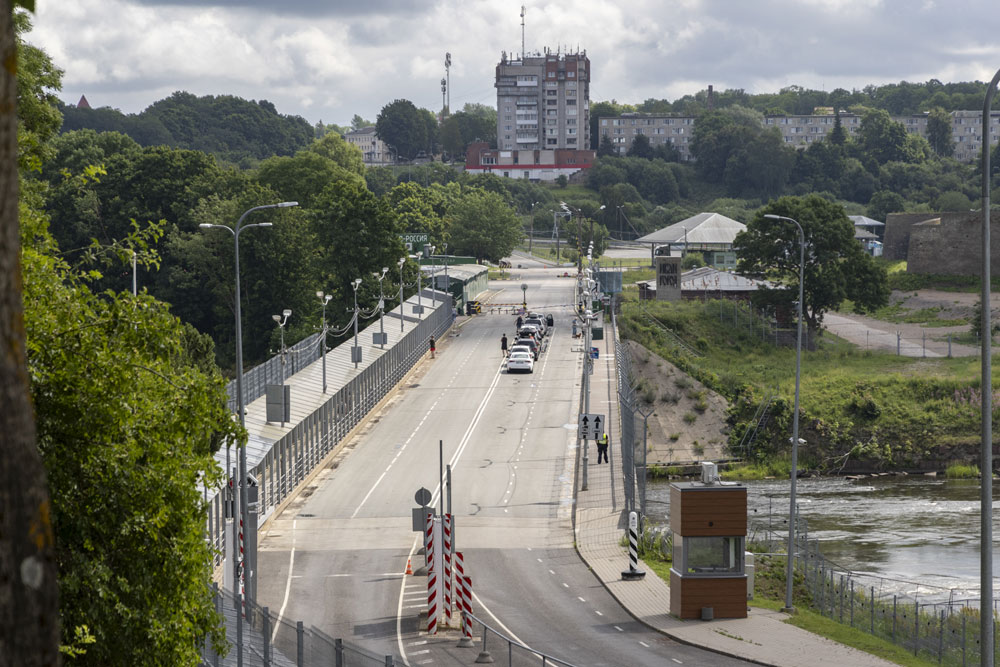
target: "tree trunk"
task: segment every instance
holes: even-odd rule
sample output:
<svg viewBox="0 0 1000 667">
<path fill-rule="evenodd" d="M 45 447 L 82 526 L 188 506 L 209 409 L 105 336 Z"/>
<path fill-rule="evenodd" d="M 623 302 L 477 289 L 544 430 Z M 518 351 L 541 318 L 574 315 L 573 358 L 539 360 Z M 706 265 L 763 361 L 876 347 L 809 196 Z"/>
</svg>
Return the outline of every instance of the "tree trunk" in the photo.
<svg viewBox="0 0 1000 667">
<path fill-rule="evenodd" d="M 0 163 L 0 351 L 0 506 L 0 666 L 57 665 L 59 660 L 58 590 L 50 506 L 43 464 L 37 447 L 26 362 L 19 238 L 16 97 L 15 86 L 17 57 L 12 21 L 11 0 L 0 0 Z"/>
</svg>

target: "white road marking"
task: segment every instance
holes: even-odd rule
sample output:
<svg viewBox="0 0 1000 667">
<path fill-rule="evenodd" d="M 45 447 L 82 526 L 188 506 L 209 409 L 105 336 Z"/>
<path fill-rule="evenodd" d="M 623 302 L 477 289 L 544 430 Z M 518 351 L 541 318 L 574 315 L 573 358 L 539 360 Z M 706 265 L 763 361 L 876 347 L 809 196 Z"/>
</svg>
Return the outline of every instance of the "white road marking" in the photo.
<svg viewBox="0 0 1000 667">
<path fill-rule="evenodd" d="M 413 655 L 424 655 L 429 653 L 431 651 L 428 649 L 423 649 L 425 650 L 415 651 L 414 650 Z"/>
<path fill-rule="evenodd" d="M 564 588 L 569 588 L 569 585 L 567 583 L 563 582 L 562 584 Z"/>
<path fill-rule="evenodd" d="M 649 648 L 650 645 L 642 641 L 639 641 L 640 645 L 645 646 L 643 647 Z"/>
<path fill-rule="evenodd" d="M 550 569 L 549 572 L 551 575 L 555 575 L 555 572 L 554 571 Z"/>
<path fill-rule="evenodd" d="M 386 472 L 383 472 L 371 488 L 352 514 L 350 518 L 352 519 L 356 518 L 357 515 L 361 508 L 377 487 L 384 478 L 386 476 Z"/>
<path fill-rule="evenodd" d="M 595 613 L 600 616 L 603 616 L 603 613 L 601 611 L 597 610 L 595 610 Z"/>
<path fill-rule="evenodd" d="M 406 645 L 411 646 L 425 645 L 429 642 L 426 640 L 417 640 L 415 641 L 410 642 Z"/>
<path fill-rule="evenodd" d="M 583 598 L 578 596 L 578 600 L 581 602 L 585 603 L 587 601 Z"/>
<path fill-rule="evenodd" d="M 294 563 L 295 545 L 295 531 L 297 524 L 297 520 L 293 520 L 292 527 L 292 543 L 290 551 L 290 559 L 287 579 L 283 602 L 277 617 L 271 639 L 272 643 L 275 641 L 278 630 L 281 628 L 281 620 L 286 609 L 289 598 Z"/>
<path fill-rule="evenodd" d="M 623 629 L 620 627 L 616 625 L 615 624 L 614 629 L 615 629 L 620 632 L 623 632 Z"/>
<path fill-rule="evenodd" d="M 426 604 L 419 604 L 415 605 L 407 605 L 402 608 L 406 609 L 418 609 L 422 608 L 426 606 Z"/>
<path fill-rule="evenodd" d="M 678 664 L 682 664 L 684 663 L 680 660 L 675 658 L 671 658 L 673 662 L 677 663 Z"/>
</svg>

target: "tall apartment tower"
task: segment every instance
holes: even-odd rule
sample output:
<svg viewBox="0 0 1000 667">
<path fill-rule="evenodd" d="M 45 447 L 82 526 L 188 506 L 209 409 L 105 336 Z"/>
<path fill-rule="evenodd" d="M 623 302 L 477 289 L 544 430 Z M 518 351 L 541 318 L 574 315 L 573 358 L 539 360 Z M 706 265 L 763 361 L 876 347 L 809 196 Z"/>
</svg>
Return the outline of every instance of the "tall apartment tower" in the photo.
<svg viewBox="0 0 1000 667">
<path fill-rule="evenodd" d="M 585 51 L 572 53 L 554 53 L 546 49 L 545 54 L 523 55 L 518 60 L 504 52 L 496 68 L 497 110 L 497 146 L 500 151 L 522 150 L 588 149 L 590 145 L 589 104 L 590 63 Z"/>
</svg>

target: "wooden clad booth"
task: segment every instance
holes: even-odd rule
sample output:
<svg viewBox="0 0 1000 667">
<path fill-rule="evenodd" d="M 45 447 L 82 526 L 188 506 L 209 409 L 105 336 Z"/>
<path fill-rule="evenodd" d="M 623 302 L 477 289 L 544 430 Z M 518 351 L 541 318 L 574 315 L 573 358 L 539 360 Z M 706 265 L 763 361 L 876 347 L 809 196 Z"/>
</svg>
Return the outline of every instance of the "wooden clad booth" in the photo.
<svg viewBox="0 0 1000 667">
<path fill-rule="evenodd" d="M 670 614 L 682 619 L 743 618 L 747 617 L 747 577 L 745 569 L 744 552 L 747 527 L 747 490 L 745 486 L 719 482 L 716 464 L 702 463 L 702 482 L 671 483 L 670 527 L 673 533 L 673 562 L 670 574 Z"/>
</svg>

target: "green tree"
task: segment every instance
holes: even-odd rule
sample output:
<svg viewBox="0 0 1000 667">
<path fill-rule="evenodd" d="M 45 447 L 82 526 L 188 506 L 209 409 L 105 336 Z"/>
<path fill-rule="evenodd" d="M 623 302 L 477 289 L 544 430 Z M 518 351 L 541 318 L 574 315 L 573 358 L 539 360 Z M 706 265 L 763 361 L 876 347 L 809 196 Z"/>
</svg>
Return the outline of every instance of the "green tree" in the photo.
<svg viewBox="0 0 1000 667">
<path fill-rule="evenodd" d="M 891 161 L 906 161 L 906 147 L 907 134 L 903 125 L 891 119 L 887 111 L 880 109 L 868 109 L 862 116 L 861 123 L 857 139 L 860 149 L 881 164 Z"/>
<path fill-rule="evenodd" d="M 487 260 L 495 263 L 509 255 L 524 236 L 521 219 L 507 205 L 502 197 L 495 193 L 474 189 L 465 192 L 459 200 L 449 210 L 447 218 L 452 243 L 449 247 L 451 252 L 473 256 L 478 260 Z"/>
<path fill-rule="evenodd" d="M 838 146 L 843 146 L 847 140 L 847 135 L 846 131 L 843 127 L 841 118 L 839 108 L 836 108 L 835 113 L 834 127 L 831 132 L 828 138 L 829 142 Z"/>
<path fill-rule="evenodd" d="M 607 157 L 616 156 L 618 153 L 617 149 L 610 136 L 605 135 L 600 138 L 599 146 L 596 150 L 598 157 Z"/>
<path fill-rule="evenodd" d="M 632 144 L 627 152 L 627 156 L 641 158 L 650 159 L 654 157 L 654 151 L 650 144 L 650 139 L 645 135 L 641 134 L 634 137 Z"/>
<path fill-rule="evenodd" d="M 862 311 L 874 309 L 887 303 L 889 292 L 886 271 L 866 254 L 854 237 L 854 229 L 843 208 L 816 195 L 803 197 L 782 197 L 761 209 L 734 241 L 738 260 L 738 270 L 745 275 L 779 281 L 788 287 L 759 290 L 761 300 L 782 303 L 790 310 L 797 296 L 800 255 L 799 233 L 793 223 L 764 218 L 764 214 L 773 214 L 794 218 L 802 227 L 806 241 L 803 317 L 812 336 L 820 331 L 824 315 L 828 310 L 837 308 L 844 299 L 854 299 L 855 307 Z"/>
<path fill-rule="evenodd" d="M 428 139 L 427 132 L 427 124 L 424 117 L 413 103 L 404 99 L 398 99 L 383 107 L 379 113 L 376 122 L 376 133 L 379 138 L 392 146 L 401 158 L 412 159 L 426 147 Z"/>
<path fill-rule="evenodd" d="M 882 190 L 874 193 L 868 203 L 866 212 L 867 216 L 879 221 L 885 221 L 889 213 L 896 212 L 901 212 L 905 210 L 905 201 L 902 196 L 895 192 Z"/>
<path fill-rule="evenodd" d="M 951 157 L 954 152 L 954 142 L 952 138 L 952 120 L 950 115 L 940 107 L 935 107 L 928 113 L 927 130 L 927 139 L 935 153 L 943 157 Z"/>
<path fill-rule="evenodd" d="M 353 130 L 358 130 L 366 127 L 370 127 L 376 125 L 371 121 L 367 120 L 363 118 L 359 115 L 355 114 L 352 118 L 350 129 Z"/>
</svg>

